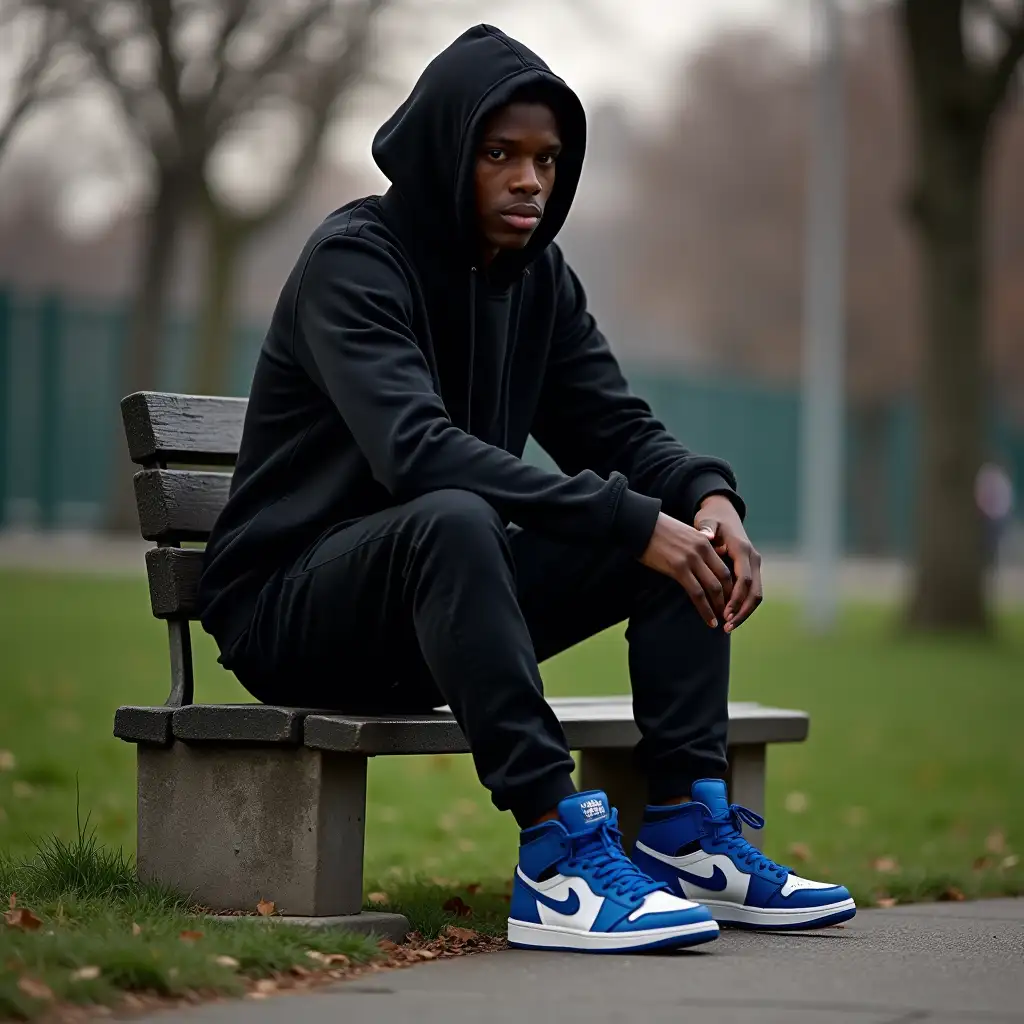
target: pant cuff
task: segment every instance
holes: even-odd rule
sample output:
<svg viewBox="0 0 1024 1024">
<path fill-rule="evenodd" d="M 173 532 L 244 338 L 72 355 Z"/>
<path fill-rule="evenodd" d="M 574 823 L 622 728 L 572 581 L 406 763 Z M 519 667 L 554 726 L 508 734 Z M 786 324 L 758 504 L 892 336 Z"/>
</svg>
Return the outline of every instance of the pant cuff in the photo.
<svg viewBox="0 0 1024 1024">
<path fill-rule="evenodd" d="M 521 830 L 535 824 L 538 818 L 554 809 L 561 800 L 577 791 L 570 773 L 559 772 L 544 777 L 531 784 L 508 795 L 503 802 L 506 808 L 510 810 Z"/>
<path fill-rule="evenodd" d="M 654 768 L 649 776 L 648 785 L 648 804 L 653 805 L 660 805 L 678 797 L 690 795 L 693 782 L 705 778 L 725 778 L 728 763 L 724 761 L 692 762 L 684 764 Z"/>
</svg>

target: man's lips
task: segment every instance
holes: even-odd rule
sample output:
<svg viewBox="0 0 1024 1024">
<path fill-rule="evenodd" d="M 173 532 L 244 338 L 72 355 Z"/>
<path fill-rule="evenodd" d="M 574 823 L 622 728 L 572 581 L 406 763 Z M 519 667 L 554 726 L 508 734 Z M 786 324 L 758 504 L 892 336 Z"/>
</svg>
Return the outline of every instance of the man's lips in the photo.
<svg viewBox="0 0 1024 1024">
<path fill-rule="evenodd" d="M 515 229 L 526 231 L 535 229 L 541 218 L 542 214 L 541 208 L 533 204 L 517 204 L 502 211 L 500 215 L 505 222 Z"/>
</svg>

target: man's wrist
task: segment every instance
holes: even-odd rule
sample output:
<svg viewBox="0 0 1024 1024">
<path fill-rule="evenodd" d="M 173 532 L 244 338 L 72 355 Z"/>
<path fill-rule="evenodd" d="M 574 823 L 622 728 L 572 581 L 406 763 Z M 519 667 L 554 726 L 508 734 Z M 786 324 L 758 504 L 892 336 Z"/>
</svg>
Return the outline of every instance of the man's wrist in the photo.
<svg viewBox="0 0 1024 1024">
<path fill-rule="evenodd" d="M 735 504 L 727 493 L 711 493 L 701 499 L 694 521 L 695 525 L 703 519 L 712 518 L 719 521 L 728 520 L 733 520 L 737 523 L 742 523 L 742 518 Z"/>
</svg>

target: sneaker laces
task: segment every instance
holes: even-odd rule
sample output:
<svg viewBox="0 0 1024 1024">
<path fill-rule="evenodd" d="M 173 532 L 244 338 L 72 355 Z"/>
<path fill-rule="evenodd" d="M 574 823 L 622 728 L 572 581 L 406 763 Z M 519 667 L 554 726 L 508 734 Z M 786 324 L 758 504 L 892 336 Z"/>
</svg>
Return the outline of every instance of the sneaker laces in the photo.
<svg viewBox="0 0 1024 1024">
<path fill-rule="evenodd" d="M 756 866 L 759 870 L 772 872 L 781 880 L 792 870 L 788 867 L 777 863 L 764 855 L 763 851 L 752 845 L 742 834 L 742 824 L 746 824 L 757 830 L 764 828 L 765 820 L 762 816 L 739 804 L 730 804 L 727 817 L 710 817 L 710 821 L 716 825 L 714 841 L 722 844 L 733 859 L 750 867 Z"/>
<path fill-rule="evenodd" d="M 609 891 L 620 897 L 628 898 L 638 903 L 644 895 L 667 888 L 643 872 L 624 852 L 621 842 L 622 832 L 617 828 L 615 816 L 611 822 L 604 822 L 594 828 L 578 833 L 569 833 L 570 854 L 567 860 L 567 867 L 572 868 L 578 866 L 587 871 Z"/>
</svg>

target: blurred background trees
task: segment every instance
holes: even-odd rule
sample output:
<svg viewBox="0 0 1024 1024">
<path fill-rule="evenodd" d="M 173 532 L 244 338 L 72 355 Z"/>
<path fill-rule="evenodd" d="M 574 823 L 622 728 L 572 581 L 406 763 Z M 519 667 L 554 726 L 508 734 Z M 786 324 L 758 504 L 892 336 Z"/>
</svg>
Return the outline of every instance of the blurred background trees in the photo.
<svg viewBox="0 0 1024 1024">
<path fill-rule="evenodd" d="M 395 103 L 427 59 L 402 57 L 397 36 L 454 9 L 423 0 L 9 0 L 0 10 L 9 73 L 0 106 L 0 283 L 29 295 L 44 291 L 132 302 L 116 392 L 161 385 L 200 391 L 242 391 L 257 337 L 306 234 L 330 209 L 381 186 L 365 152 L 338 154 L 337 130 L 362 116 L 361 98 L 372 81 L 389 77 Z M 984 628 L 989 623 L 982 521 L 974 500 L 975 475 L 986 459 L 1003 463 L 1021 486 L 1024 460 L 1000 440 L 1024 435 L 1024 127 L 1018 95 L 1024 7 L 1018 0 L 866 0 L 846 5 L 847 210 L 846 309 L 849 451 L 846 535 L 851 551 L 913 557 L 917 575 L 907 619 L 925 628 Z M 759 26 L 711 32 L 661 84 L 658 112 L 641 120 L 624 101 L 589 105 L 591 143 L 579 199 L 562 237 L 600 319 L 630 369 L 657 384 L 666 410 L 675 399 L 689 440 L 736 458 L 761 510 L 779 497 L 776 520 L 790 515 L 794 437 L 781 411 L 777 430 L 760 410 L 793 394 L 800 374 L 806 169 L 813 69 L 793 2 L 779 2 Z M 684 399 L 691 382 L 724 382 L 721 395 L 761 396 L 704 414 Z M 494 9 L 465 2 L 450 22 L 449 38 L 474 21 L 500 18 Z M 124 470 L 111 521 L 135 529 Z M 918 494 L 909 544 L 897 539 L 904 492 Z M 42 138 L 44 126 L 78 140 L 55 162 Z M 68 230 L 92 196 L 116 215 Z M 606 7 L 581 2 L 574 10 L 581 27 Z M 536 44 L 557 70 L 570 54 Z M 601 37 L 576 34 L 572 45 L 602 46 Z"/>
</svg>

